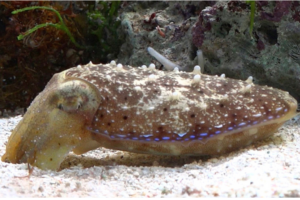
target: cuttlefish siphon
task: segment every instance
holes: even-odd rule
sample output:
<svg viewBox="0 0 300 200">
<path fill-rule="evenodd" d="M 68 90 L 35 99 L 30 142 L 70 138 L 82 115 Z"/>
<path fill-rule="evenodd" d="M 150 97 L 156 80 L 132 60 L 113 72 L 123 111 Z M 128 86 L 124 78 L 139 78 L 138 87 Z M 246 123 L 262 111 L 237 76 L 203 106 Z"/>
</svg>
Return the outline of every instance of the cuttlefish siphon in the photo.
<svg viewBox="0 0 300 200">
<path fill-rule="evenodd" d="M 256 141 L 264 139 L 274 133 L 283 123 L 296 115 L 297 101 L 286 92 L 275 88 L 255 85 L 250 77 L 245 81 L 227 78 L 223 75 L 219 76 L 213 76 L 202 74 L 198 65 L 192 72 L 181 72 L 176 68 L 170 72 L 156 70 L 154 64 L 137 68 L 116 64 L 113 60 L 110 64 L 90 64 L 74 67 L 54 75 L 45 88 L 34 100 L 28 109 L 23 118 L 13 131 L 6 146 L 6 152 L 2 157 L 2 161 L 14 163 L 28 163 L 39 168 L 55 170 L 59 169 L 61 163 L 70 151 L 80 154 L 99 147 L 141 153 L 163 155 L 214 155 L 226 153 L 251 144 Z"/>
</svg>

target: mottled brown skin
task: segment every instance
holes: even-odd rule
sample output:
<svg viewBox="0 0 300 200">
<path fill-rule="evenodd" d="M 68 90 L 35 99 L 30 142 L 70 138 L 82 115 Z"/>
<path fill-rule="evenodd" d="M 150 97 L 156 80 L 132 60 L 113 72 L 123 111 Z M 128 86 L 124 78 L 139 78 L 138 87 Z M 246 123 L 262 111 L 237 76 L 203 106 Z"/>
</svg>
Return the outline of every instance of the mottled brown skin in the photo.
<svg viewBox="0 0 300 200">
<path fill-rule="evenodd" d="M 200 74 L 196 71 L 191 73 L 183 72 L 165 72 L 149 69 L 140 69 L 112 64 L 102 65 L 94 65 L 90 63 L 88 65 L 75 67 L 55 75 L 50 81 L 43 92 L 38 95 L 10 137 L 6 147 L 6 151 L 1 160 L 13 163 L 29 163 L 42 169 L 58 169 L 65 156 L 71 151 L 77 154 L 81 154 L 98 147 L 103 147 L 140 153 L 171 155 L 211 155 L 225 153 L 248 145 L 271 135 L 286 121 L 296 115 L 297 101 L 286 92 L 266 86 L 256 86 L 250 81 L 242 81 L 219 77 Z"/>
</svg>

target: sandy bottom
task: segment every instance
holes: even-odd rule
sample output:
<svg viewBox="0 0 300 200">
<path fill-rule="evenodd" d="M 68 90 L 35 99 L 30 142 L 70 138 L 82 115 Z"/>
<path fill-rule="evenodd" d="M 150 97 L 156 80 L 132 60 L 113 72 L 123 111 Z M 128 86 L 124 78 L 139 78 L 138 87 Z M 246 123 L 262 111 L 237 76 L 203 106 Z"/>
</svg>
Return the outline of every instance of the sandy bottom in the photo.
<svg viewBox="0 0 300 200">
<path fill-rule="evenodd" d="M 27 164 L 12 164 L 0 162 L 0 197 L 130 197 L 257 197 L 300 197 L 300 118 L 298 117 L 286 123 L 275 135 L 268 139 L 245 148 L 222 156 L 212 158 L 190 157 L 175 157 L 144 155 L 111 150 L 102 148 L 92 151 L 80 156 L 70 154 L 62 164 L 62 170 L 58 172 L 52 171 L 45 171 L 35 168 L 32 174 L 28 177 Z M 20 115 L 0 118 L 0 157 L 5 153 L 5 144 L 12 130 L 21 119 Z"/>
</svg>

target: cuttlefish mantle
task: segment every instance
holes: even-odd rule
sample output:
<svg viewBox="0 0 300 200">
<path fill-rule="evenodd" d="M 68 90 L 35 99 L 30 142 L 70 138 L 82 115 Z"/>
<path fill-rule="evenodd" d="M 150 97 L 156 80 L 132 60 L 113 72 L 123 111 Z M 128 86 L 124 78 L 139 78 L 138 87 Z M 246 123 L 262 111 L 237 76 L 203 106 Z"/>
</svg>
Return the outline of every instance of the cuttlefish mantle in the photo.
<svg viewBox="0 0 300 200">
<path fill-rule="evenodd" d="M 90 64 L 74 67 L 54 75 L 45 88 L 34 100 L 28 109 L 23 118 L 14 130 L 8 140 L 5 153 L 2 157 L 2 161 L 14 163 L 28 163 L 43 169 L 57 170 L 67 154 L 72 151 L 78 155 L 99 147 L 142 153 L 162 155 L 212 155 L 221 154 L 235 150 L 272 135 L 283 123 L 296 115 L 297 103 L 295 99 L 286 92 L 275 88 L 255 85 L 250 77 L 245 81 L 226 78 L 224 74 L 219 77 L 202 74 L 199 65 L 195 67 L 193 72 L 183 72 L 176 70 L 169 72 L 156 70 L 155 66 L 134 68 L 130 66 L 124 66 L 113 61 L 108 64 Z"/>
</svg>

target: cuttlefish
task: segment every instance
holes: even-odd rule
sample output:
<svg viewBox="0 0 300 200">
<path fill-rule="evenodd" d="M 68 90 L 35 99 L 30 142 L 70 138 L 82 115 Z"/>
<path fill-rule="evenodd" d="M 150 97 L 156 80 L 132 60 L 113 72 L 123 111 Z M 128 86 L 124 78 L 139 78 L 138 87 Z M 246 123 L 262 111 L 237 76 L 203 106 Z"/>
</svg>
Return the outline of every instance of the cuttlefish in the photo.
<svg viewBox="0 0 300 200">
<path fill-rule="evenodd" d="M 28 163 L 39 168 L 55 170 L 59 169 L 61 163 L 71 150 L 76 154 L 81 154 L 99 147 L 141 153 L 163 155 L 214 155 L 223 154 L 251 144 L 256 141 L 261 140 L 273 134 L 283 123 L 296 115 L 297 103 L 294 98 L 284 91 L 270 87 L 255 85 L 250 77 L 245 81 L 226 78 L 225 75 L 213 76 L 202 74 L 199 66 L 195 66 L 193 72 L 182 72 L 176 68 L 172 71 L 167 71 L 156 70 L 153 64 L 148 67 L 144 66 L 137 68 L 112 62 L 108 64 L 95 64 L 79 65 L 54 75 L 45 88 L 34 100 L 20 122 L 9 137 L 6 147 L 6 152 L 2 157 L 2 161 L 14 163 Z"/>
</svg>

